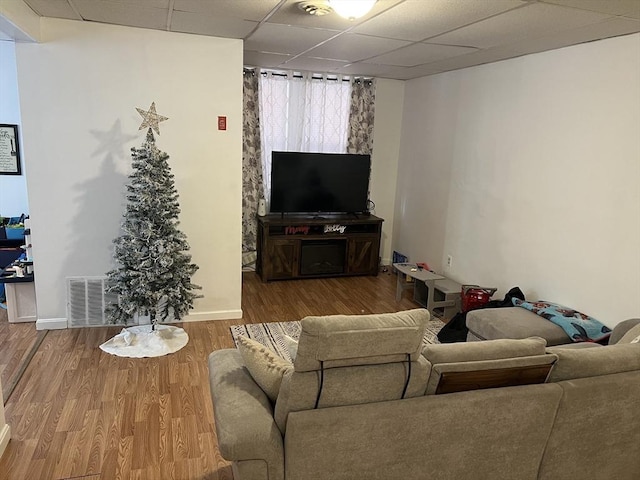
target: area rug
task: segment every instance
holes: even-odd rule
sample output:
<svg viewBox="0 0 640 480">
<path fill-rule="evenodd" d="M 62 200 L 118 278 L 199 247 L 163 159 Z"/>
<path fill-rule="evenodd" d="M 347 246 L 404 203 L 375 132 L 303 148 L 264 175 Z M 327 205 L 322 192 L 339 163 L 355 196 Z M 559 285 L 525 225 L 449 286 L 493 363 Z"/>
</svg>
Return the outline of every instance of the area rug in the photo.
<svg viewBox="0 0 640 480">
<path fill-rule="evenodd" d="M 231 334 L 235 345 L 238 336 L 244 336 L 252 339 L 260 343 L 273 351 L 286 360 L 291 361 L 288 348 L 283 337 L 286 335 L 295 339 L 299 338 L 301 327 L 300 321 L 289 321 L 287 322 L 281 322 L 235 325 L 230 327 Z M 440 343 L 437 338 L 437 334 L 444 325 L 444 323 L 436 318 L 427 323 L 427 327 L 423 341 L 424 344 L 431 344 Z"/>
</svg>

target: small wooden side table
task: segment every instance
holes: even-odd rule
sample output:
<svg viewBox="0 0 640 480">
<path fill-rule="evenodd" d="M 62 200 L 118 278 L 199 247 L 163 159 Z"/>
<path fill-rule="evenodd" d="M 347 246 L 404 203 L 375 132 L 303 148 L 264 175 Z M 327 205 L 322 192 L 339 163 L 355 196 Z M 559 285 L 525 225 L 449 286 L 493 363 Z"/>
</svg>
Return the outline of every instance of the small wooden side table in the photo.
<svg viewBox="0 0 640 480">
<path fill-rule="evenodd" d="M 396 301 L 400 301 L 402 297 L 403 291 L 409 288 L 413 288 L 414 292 L 414 301 L 428 310 L 432 315 L 435 308 L 443 308 L 443 315 L 444 319 L 450 319 L 460 310 L 461 294 L 462 286 L 456 282 L 443 276 L 424 269 L 419 269 L 415 264 L 407 263 L 394 263 L 393 266 L 398 272 L 396 294 Z M 406 277 L 414 278 L 414 282 L 407 282 Z"/>
</svg>

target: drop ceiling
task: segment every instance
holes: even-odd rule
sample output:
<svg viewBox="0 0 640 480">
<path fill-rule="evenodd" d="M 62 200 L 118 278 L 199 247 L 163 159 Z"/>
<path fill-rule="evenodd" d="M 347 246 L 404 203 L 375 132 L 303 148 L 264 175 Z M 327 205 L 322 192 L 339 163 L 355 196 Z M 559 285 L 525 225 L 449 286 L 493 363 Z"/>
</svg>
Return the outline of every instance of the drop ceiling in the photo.
<svg viewBox="0 0 640 480">
<path fill-rule="evenodd" d="M 22 0 L 39 16 L 103 23 L 244 40 L 244 65 L 278 69 L 368 76 L 404 80 L 501 60 L 601 39 L 640 32 L 640 0 L 379 0 L 369 14 L 355 21 L 346 20 L 332 12 L 323 16 L 311 16 L 300 9 L 298 0 Z M 326 4 L 324 0 L 306 0 L 307 3 Z"/>
</svg>

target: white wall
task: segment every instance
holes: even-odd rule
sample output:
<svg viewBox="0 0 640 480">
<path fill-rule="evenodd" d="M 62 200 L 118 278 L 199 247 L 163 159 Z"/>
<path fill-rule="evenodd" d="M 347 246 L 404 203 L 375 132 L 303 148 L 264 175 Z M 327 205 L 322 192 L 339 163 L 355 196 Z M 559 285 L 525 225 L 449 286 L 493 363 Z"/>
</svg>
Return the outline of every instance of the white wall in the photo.
<svg viewBox="0 0 640 480">
<path fill-rule="evenodd" d="M 370 199 L 376 204 L 374 214 L 384 219 L 380 254 L 383 264 L 390 265 L 392 253 L 391 241 L 394 219 L 394 212 L 396 183 L 400 146 L 404 85 L 403 81 L 383 79 L 376 79 L 376 88 L 374 137 L 370 191 L 371 191 Z"/>
<path fill-rule="evenodd" d="M 409 81 L 406 86 L 393 242 L 396 249 L 408 253 L 412 261 L 427 260 L 435 269 L 463 283 L 500 287 L 496 299 L 512 286 L 519 285 L 529 299 L 545 299 L 579 309 L 612 326 L 626 318 L 640 316 L 640 97 L 640 35 L 634 34 Z M 454 258 L 449 271 L 443 267 L 447 254 Z"/>
<path fill-rule="evenodd" d="M 15 52 L 15 45 L 13 41 L 0 41 L 0 124 L 18 124 L 19 138 L 22 133 L 17 80 Z M 29 214 L 27 195 L 24 152 L 22 152 L 21 161 L 22 175 L 0 175 L 0 216 L 19 216 L 23 213 Z"/>
<path fill-rule="evenodd" d="M 23 134 L 32 222 L 39 329 L 59 325 L 66 316 L 65 277 L 100 275 L 114 267 L 112 240 L 119 235 L 119 223 L 124 210 L 124 186 L 131 171 L 130 148 L 142 145 L 146 131 L 137 131 L 142 121 L 135 107 L 146 109 L 155 101 L 158 113 L 170 119 L 160 124 L 161 135 L 156 137 L 156 146 L 169 154 L 181 205 L 180 228 L 186 233 L 194 262 L 201 267 L 192 280 L 203 287 L 204 298 L 197 301 L 189 319 L 241 318 L 241 170 L 242 41 L 54 19 L 41 20 L 41 44 L 18 44 L 16 49 L 23 124 Z M 217 115 L 227 115 L 228 131 L 217 131 Z"/>
</svg>

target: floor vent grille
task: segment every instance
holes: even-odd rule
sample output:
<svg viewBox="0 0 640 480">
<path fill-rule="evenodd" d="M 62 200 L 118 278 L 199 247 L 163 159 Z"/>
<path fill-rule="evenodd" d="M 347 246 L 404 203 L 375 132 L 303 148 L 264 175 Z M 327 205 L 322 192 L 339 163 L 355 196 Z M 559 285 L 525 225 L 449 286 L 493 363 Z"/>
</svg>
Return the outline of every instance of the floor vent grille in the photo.
<svg viewBox="0 0 640 480">
<path fill-rule="evenodd" d="M 107 305 L 118 303 L 118 294 L 107 292 L 105 288 L 107 277 L 67 277 L 67 311 L 68 327 L 75 327 L 103 326 L 110 324 L 107 319 L 106 311 Z"/>
</svg>

